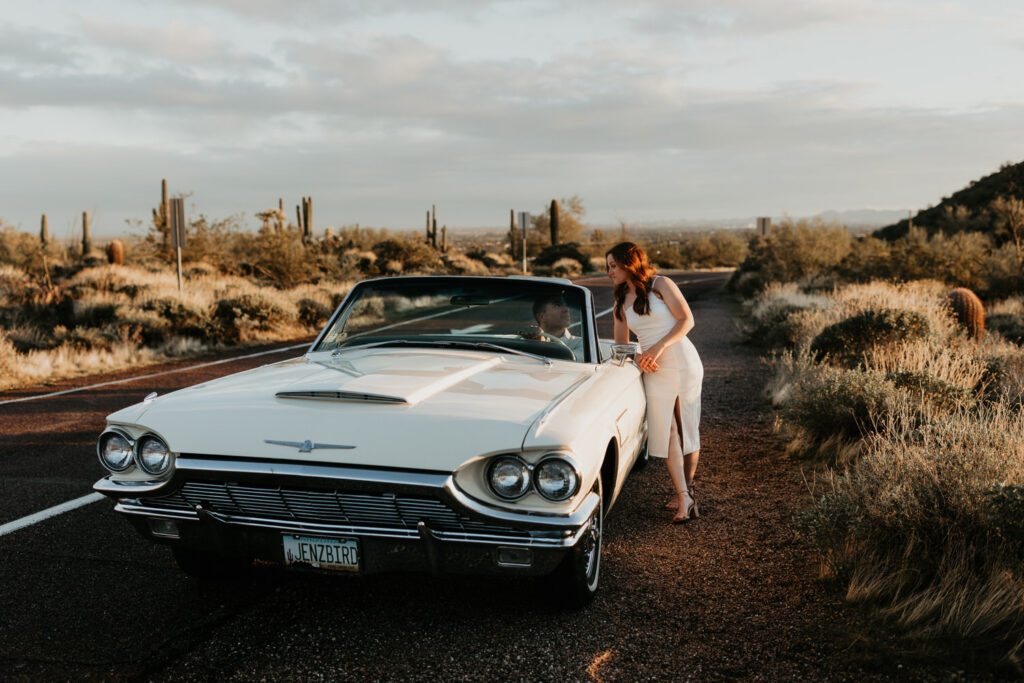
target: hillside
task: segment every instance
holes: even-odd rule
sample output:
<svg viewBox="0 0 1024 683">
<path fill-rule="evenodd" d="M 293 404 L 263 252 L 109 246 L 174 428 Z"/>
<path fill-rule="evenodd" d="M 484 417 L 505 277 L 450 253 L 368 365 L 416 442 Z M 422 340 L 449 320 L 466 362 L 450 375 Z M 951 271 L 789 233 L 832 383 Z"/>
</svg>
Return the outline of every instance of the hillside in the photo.
<svg viewBox="0 0 1024 683">
<path fill-rule="evenodd" d="M 989 210 L 990 203 L 998 196 L 1009 196 L 1024 197 L 1024 161 L 1014 164 L 1006 163 L 996 172 L 970 183 L 964 188 L 943 199 L 939 204 L 919 211 L 913 218 L 913 225 L 925 228 L 931 234 L 941 231 L 949 233 L 971 230 L 992 233 L 995 229 L 995 222 Z M 909 227 L 908 219 L 904 219 L 875 231 L 874 236 L 891 241 L 906 235 Z"/>
</svg>

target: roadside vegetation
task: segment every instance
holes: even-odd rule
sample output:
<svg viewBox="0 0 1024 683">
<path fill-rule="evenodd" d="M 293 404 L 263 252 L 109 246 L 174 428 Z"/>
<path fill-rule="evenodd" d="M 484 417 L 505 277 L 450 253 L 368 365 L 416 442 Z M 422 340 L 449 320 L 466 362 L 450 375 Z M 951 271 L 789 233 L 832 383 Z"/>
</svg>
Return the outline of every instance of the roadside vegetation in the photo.
<svg viewBox="0 0 1024 683">
<path fill-rule="evenodd" d="M 867 603 L 933 652 L 981 651 L 982 661 L 998 661 L 1020 676 L 1024 649 L 1024 265 L 1012 234 L 974 231 L 946 232 L 910 227 L 893 240 L 853 236 L 839 226 L 787 221 L 751 242 L 749 253 L 730 283 L 746 300 L 745 334 L 750 342 L 763 345 L 773 374 L 766 390 L 777 411 L 777 429 L 789 453 L 805 462 L 810 501 L 797 518 L 798 528 L 819 551 L 823 575 L 840 583 L 848 600 Z M 982 301 L 957 298 L 964 287 L 977 291 Z M 973 312 L 962 309 L 967 300 L 978 301 Z"/>
<path fill-rule="evenodd" d="M 157 210 L 153 221 L 143 234 L 93 245 L 90 241 L 67 243 L 19 231 L 0 222 L 0 390 L 141 365 L 229 348 L 310 338 L 321 328 L 353 284 L 365 278 L 415 274 L 497 275 L 522 273 L 522 240 L 501 232 L 465 237 L 442 230 L 442 243 L 434 236 L 353 225 L 327 229 L 313 238 L 275 211 L 258 214 L 265 224 L 257 232 L 243 229 L 239 216 L 217 221 L 202 215 L 189 223 L 182 256 L 183 283 L 179 294 L 174 254 Z M 625 237 L 644 241 L 663 268 L 735 267 L 745 255 L 746 238 L 728 232 L 631 235 L 627 225 L 616 231 L 588 230 L 583 223 L 583 201 L 574 196 L 557 204 L 559 235 L 551 233 L 551 204 L 536 215 L 528 235 L 528 272 L 572 278 L 604 271 L 604 251 Z"/>
</svg>

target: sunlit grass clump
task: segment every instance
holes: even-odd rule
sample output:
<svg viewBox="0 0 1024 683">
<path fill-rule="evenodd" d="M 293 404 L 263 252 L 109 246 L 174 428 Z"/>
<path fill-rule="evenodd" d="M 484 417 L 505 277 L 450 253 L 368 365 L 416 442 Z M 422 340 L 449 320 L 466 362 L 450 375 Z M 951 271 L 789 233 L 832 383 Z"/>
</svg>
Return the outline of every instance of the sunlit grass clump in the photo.
<svg viewBox="0 0 1024 683">
<path fill-rule="evenodd" d="M 749 304 L 748 335 L 769 347 L 772 377 L 766 390 L 778 410 L 778 426 L 791 454 L 808 460 L 816 473 L 809 478 L 814 500 L 799 517 L 800 527 L 820 551 L 826 574 L 846 582 L 848 599 L 869 602 L 918 637 L 933 643 L 952 637 L 983 646 L 1001 660 L 1017 667 L 1024 648 L 1024 349 L 1000 331 L 974 340 L 958 323 L 946 301 L 948 287 L 932 280 L 900 284 L 872 283 L 806 291 L 793 284 L 769 286 Z M 992 315 L 1016 316 L 1024 307 L 1018 297 L 991 304 Z"/>
<path fill-rule="evenodd" d="M 38 286 L 38 279 L 13 266 L 0 266 L 0 390 L 56 379 L 125 368 L 230 346 L 260 344 L 310 337 L 321 327 L 353 283 L 325 281 L 282 289 L 236 276 L 217 274 L 212 268 L 190 267 L 180 294 L 174 271 L 108 265 L 82 269 L 61 283 L 48 288 Z"/>
</svg>

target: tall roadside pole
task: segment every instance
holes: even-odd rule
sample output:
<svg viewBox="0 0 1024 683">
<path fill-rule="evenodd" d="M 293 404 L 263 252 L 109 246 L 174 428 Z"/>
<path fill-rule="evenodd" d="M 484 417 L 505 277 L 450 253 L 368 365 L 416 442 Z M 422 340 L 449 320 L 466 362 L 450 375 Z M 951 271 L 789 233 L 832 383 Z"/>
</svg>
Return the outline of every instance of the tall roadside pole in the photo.
<svg viewBox="0 0 1024 683">
<path fill-rule="evenodd" d="M 185 242 L 184 211 L 184 200 L 180 197 L 169 199 L 168 206 L 169 212 L 168 225 L 172 246 L 176 249 L 177 263 L 177 277 L 179 296 L 182 292 L 182 263 L 181 252 Z"/>
<path fill-rule="evenodd" d="M 518 212 L 518 218 L 519 226 L 522 232 L 522 271 L 524 275 L 527 273 L 527 229 L 530 214 L 527 212 Z"/>
</svg>

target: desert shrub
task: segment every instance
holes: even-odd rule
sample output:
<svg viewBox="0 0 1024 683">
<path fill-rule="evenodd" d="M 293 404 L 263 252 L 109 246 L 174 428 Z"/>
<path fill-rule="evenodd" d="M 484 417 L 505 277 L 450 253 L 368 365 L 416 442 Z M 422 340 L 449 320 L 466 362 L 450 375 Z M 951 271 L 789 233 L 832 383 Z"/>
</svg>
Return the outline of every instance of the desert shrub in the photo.
<svg viewBox="0 0 1024 683">
<path fill-rule="evenodd" d="M 573 278 L 578 277 L 582 274 L 582 267 L 579 261 L 573 258 L 562 258 L 557 261 L 551 266 L 553 275 L 557 277 Z"/>
<path fill-rule="evenodd" d="M 945 411 L 953 410 L 959 407 L 971 407 L 975 401 L 974 393 L 970 389 L 939 378 L 927 372 L 917 371 L 903 371 L 888 374 L 886 378 L 898 388 L 907 392 L 911 398 L 929 406 Z"/>
<path fill-rule="evenodd" d="M 813 222 L 787 220 L 773 227 L 767 236 L 754 238 L 750 244 L 748 253 L 730 280 L 729 287 L 747 298 L 764 289 L 769 282 L 792 282 L 809 276 L 814 273 L 836 267 L 849 253 L 852 247 L 852 238 L 844 228 L 824 225 L 821 221 Z"/>
<path fill-rule="evenodd" d="M 211 320 L 208 310 L 199 304 L 170 297 L 164 297 L 146 301 L 142 306 L 143 310 L 152 312 L 161 319 L 166 320 L 167 333 L 203 339 L 207 338 L 212 334 Z"/>
<path fill-rule="evenodd" d="M 38 287 L 28 273 L 22 269 L 11 265 L 0 265 L 0 306 L 7 307 L 18 307 L 32 300 L 34 291 L 38 291 Z"/>
<path fill-rule="evenodd" d="M 924 637 L 954 636 L 998 647 L 1001 655 L 1013 659 L 1024 647 L 1024 572 L 1020 561 L 1024 509 L 1021 498 L 1024 470 L 1024 413 L 997 406 L 979 411 L 958 410 L 944 418 L 907 430 L 905 421 L 896 419 L 867 439 L 865 452 L 843 477 L 830 476 L 826 494 L 815 497 L 812 507 L 800 516 L 800 528 L 820 550 L 834 574 L 848 582 L 847 598 L 880 604 L 905 627 Z"/>
<path fill-rule="evenodd" d="M 1009 313 L 996 313 L 988 316 L 986 320 L 986 324 L 989 329 L 993 330 L 1009 341 L 1013 342 L 1017 344 L 1024 345 L 1024 315 L 1017 315 Z"/>
<path fill-rule="evenodd" d="M 983 509 L 990 532 L 1020 559 L 1024 562 L 1024 484 L 1004 484 L 1000 483 L 985 492 Z"/>
<path fill-rule="evenodd" d="M 438 267 L 441 263 L 439 254 L 429 246 L 417 240 L 408 240 L 395 237 L 384 240 L 373 245 L 372 250 L 375 256 L 375 265 L 379 274 L 396 274 L 408 271 L 419 271 Z"/>
<path fill-rule="evenodd" d="M 736 267 L 747 257 L 749 238 L 745 235 L 732 230 L 718 230 L 707 234 L 684 235 L 676 244 L 658 244 L 649 250 L 652 259 L 659 267 L 684 269 L 699 268 Z"/>
<path fill-rule="evenodd" d="M 490 272 L 487 266 L 482 262 L 464 255 L 457 254 L 453 255 L 444 255 L 443 260 L 448 271 L 453 274 L 477 276 L 481 276 L 488 275 Z"/>
<path fill-rule="evenodd" d="M 745 341 L 769 348 L 792 348 L 800 341 L 801 333 L 805 326 L 801 313 L 830 307 L 826 297 L 801 293 L 796 286 L 791 284 L 783 285 L 773 284 L 755 298 L 749 307 L 747 322 L 741 326 Z"/>
<path fill-rule="evenodd" d="M 544 266 L 553 267 L 556 263 L 565 259 L 571 259 L 577 262 L 577 270 L 582 271 L 590 266 L 590 257 L 581 251 L 578 243 L 574 242 L 568 242 L 555 245 L 550 245 L 543 248 L 535 258 L 533 262 L 535 266 Z"/>
<path fill-rule="evenodd" d="M 300 322 L 308 327 L 317 328 L 322 328 L 329 318 L 333 310 L 326 305 L 314 299 L 308 298 L 303 298 L 298 303 L 298 318 Z"/>
<path fill-rule="evenodd" d="M 118 317 L 118 310 L 116 305 L 107 303 L 94 303 L 79 301 L 75 301 L 73 305 L 73 325 L 77 328 L 98 328 L 116 321 Z"/>
<path fill-rule="evenodd" d="M 253 274 L 269 281 L 280 288 L 292 287 L 301 283 L 313 281 L 318 274 L 308 249 L 301 239 L 301 232 L 296 228 L 289 228 L 280 231 L 272 230 L 261 230 L 257 235 L 253 244 L 252 264 Z"/>
<path fill-rule="evenodd" d="M 216 325 L 218 333 L 224 340 L 232 342 L 248 340 L 254 331 L 267 331 L 277 325 L 283 325 L 291 321 L 287 312 L 261 293 L 244 293 L 236 296 L 218 301 L 212 313 L 212 322 Z"/>
<path fill-rule="evenodd" d="M 899 342 L 913 341 L 926 338 L 931 332 L 927 317 L 922 313 L 914 311 L 883 309 L 881 310 L 867 310 L 826 327 L 812 342 L 811 349 L 819 358 L 827 355 L 840 363 L 849 364 L 861 361 L 866 353 L 873 348 Z"/>
<path fill-rule="evenodd" d="M 827 367 L 822 367 L 819 371 L 800 378 L 792 388 L 782 406 L 781 413 L 784 419 L 803 428 L 815 440 L 824 441 L 833 437 L 854 440 L 872 431 L 889 412 L 889 402 L 894 398 L 895 388 L 882 374 L 870 371 Z"/>
</svg>

